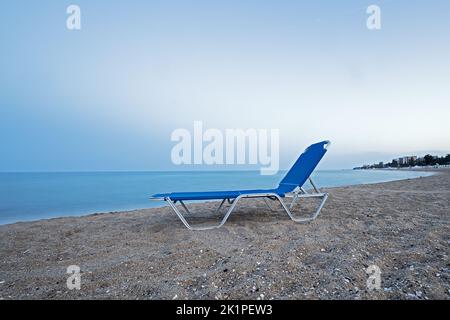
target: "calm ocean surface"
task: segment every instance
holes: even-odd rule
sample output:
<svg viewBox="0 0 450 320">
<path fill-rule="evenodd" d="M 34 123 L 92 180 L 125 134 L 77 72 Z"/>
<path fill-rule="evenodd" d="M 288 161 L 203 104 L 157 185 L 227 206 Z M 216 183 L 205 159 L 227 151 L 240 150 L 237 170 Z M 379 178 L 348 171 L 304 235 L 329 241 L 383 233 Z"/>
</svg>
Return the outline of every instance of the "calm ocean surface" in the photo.
<svg viewBox="0 0 450 320">
<path fill-rule="evenodd" d="M 217 171 L 201 172 L 104 172 L 76 173 L 0 173 L 0 224 L 5 224 L 21 221 L 28 221 L 54 217 L 83 215 L 98 212 L 106 212 L 146 208 L 164 204 L 148 200 L 149 196 L 155 193 L 178 191 L 193 191 L 268 188 L 275 187 L 283 176 L 284 171 L 274 176 L 260 176 L 259 171 Z M 331 170 L 329 171 L 317 171 L 313 176 L 319 187 L 330 187 L 389 181 L 431 175 L 423 172 L 370 170 Z"/>
</svg>

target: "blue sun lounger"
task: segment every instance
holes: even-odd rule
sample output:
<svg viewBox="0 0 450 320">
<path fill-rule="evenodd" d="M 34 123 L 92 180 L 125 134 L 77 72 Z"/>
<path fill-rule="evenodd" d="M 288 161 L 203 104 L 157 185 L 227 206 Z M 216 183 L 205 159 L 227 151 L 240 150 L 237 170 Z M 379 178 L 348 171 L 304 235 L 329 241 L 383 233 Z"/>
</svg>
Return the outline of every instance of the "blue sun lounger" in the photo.
<svg viewBox="0 0 450 320">
<path fill-rule="evenodd" d="M 300 156 L 275 189 L 238 190 L 232 191 L 189 192 L 162 193 L 153 195 L 150 200 L 164 200 L 169 204 L 186 227 L 191 230 L 205 230 L 217 228 L 223 226 L 234 209 L 239 200 L 245 198 L 263 198 L 270 210 L 274 211 L 267 200 L 278 201 L 292 220 L 296 222 L 306 222 L 316 219 L 327 200 L 328 194 L 320 192 L 312 180 L 310 176 L 327 151 L 330 144 L 329 140 L 310 145 Z M 217 214 L 227 201 L 230 206 L 220 224 L 206 227 L 194 227 L 189 224 L 179 210 L 175 203 L 179 202 L 187 214 L 191 214 L 184 201 L 194 201 L 197 200 L 222 200 L 216 211 Z M 291 211 L 297 199 L 314 197 L 322 199 L 321 203 L 313 215 L 307 218 L 295 218 Z M 303 186 L 309 180 L 313 188 L 314 192 L 308 193 Z M 283 198 L 293 198 L 289 206 L 283 201 Z"/>
</svg>

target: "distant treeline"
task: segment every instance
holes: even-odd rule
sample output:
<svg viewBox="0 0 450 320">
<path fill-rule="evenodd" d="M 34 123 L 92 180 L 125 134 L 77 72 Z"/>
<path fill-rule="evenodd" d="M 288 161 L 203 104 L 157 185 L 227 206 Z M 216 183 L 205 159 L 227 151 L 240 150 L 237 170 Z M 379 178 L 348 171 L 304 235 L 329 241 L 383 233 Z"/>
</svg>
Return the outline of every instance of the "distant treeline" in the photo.
<svg viewBox="0 0 450 320">
<path fill-rule="evenodd" d="M 389 168 L 409 167 L 422 166 L 427 166 L 446 165 L 450 165 L 450 154 L 441 157 L 428 154 L 423 157 L 418 158 L 414 156 L 402 157 L 397 159 L 393 159 L 390 163 L 385 163 L 381 162 L 377 164 L 368 165 L 364 165 L 361 167 L 357 167 L 353 169 L 366 169 Z"/>
</svg>

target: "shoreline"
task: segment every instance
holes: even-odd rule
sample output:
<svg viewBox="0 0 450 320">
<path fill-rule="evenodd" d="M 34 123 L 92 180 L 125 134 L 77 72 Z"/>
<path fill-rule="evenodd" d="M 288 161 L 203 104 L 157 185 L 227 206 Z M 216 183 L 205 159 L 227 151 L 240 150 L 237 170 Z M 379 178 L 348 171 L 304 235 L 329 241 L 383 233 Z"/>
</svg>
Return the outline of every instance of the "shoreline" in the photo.
<svg viewBox="0 0 450 320">
<path fill-rule="evenodd" d="M 418 179 L 400 180 L 376 184 L 329 188 L 330 197 L 316 221 L 304 224 L 293 223 L 284 213 L 267 211 L 263 202 L 250 200 L 236 211 L 222 228 L 210 231 L 196 232 L 187 230 L 168 207 L 108 214 L 58 218 L 33 222 L 25 222 L 0 226 L 0 299 L 289 299 L 450 299 L 450 266 L 448 262 L 450 238 L 450 171 L 443 171 L 439 174 Z M 205 211 L 213 209 L 212 202 L 193 206 L 196 212 L 187 219 L 196 222 L 215 222 L 221 217 Z M 67 268 L 70 264 L 81 267 L 81 290 L 67 290 Z M 378 266 L 382 273 L 380 290 L 368 291 L 366 268 L 372 265 Z M 313 204 L 304 202 L 295 211 L 297 215 L 310 210 Z"/>
<path fill-rule="evenodd" d="M 390 171 L 398 171 L 396 170 L 403 171 L 426 172 L 439 172 L 448 171 L 450 170 L 450 166 L 441 166 L 439 167 L 409 167 L 389 168 L 381 168 L 361 169 L 353 169 L 351 170 L 360 171 L 369 171 L 373 170 Z"/>
<path fill-rule="evenodd" d="M 119 214 L 125 212 L 132 212 L 144 210 L 149 210 L 163 208 L 168 206 L 164 201 L 160 205 L 156 205 L 149 207 L 145 207 L 125 209 L 110 210 L 100 211 L 90 210 L 72 214 L 45 218 L 26 220 L 17 221 L 9 223 L 0 223 L 0 227 L 5 226 L 23 223 L 32 223 L 39 222 L 47 220 L 59 219 L 64 218 L 78 218 L 101 215 L 106 214 Z M 448 171 L 450 172 L 450 168 L 423 168 L 423 170 L 416 170 L 413 168 L 385 169 L 380 168 L 378 169 L 364 169 L 371 171 L 371 170 L 382 171 L 400 170 L 405 171 L 423 172 L 428 174 L 432 173 L 437 174 Z M 355 186 L 375 185 L 378 184 L 391 182 L 396 181 L 400 181 L 412 179 L 423 178 L 420 176 L 416 177 L 394 180 L 385 181 L 369 183 L 355 184 L 345 185 L 333 187 L 321 187 L 321 189 L 325 189 L 327 190 L 331 189 L 348 187 Z M 199 201 L 195 203 L 201 204 L 215 201 L 205 201 Z M 157 201 L 152 201 L 155 203 Z"/>
</svg>

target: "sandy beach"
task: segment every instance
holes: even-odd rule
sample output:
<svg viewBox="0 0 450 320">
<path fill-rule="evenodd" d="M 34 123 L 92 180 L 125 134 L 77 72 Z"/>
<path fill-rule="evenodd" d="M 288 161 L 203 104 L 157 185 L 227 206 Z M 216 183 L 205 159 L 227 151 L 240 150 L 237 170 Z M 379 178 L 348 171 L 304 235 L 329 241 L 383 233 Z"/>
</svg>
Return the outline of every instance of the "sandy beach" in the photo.
<svg viewBox="0 0 450 320">
<path fill-rule="evenodd" d="M 435 176 L 377 184 L 324 189 L 331 194 L 318 220 L 304 224 L 293 223 L 284 212 L 270 212 L 259 199 L 242 202 L 223 228 L 210 231 L 194 232 L 186 229 L 169 207 L 19 223 L 0 226 L 0 299 L 450 299 L 450 293 L 450 172 L 442 169 Z M 66 268 L 71 265 L 78 265 L 81 269 L 81 290 L 68 290 Z M 368 276 L 366 270 L 369 265 L 377 265 L 381 271 L 381 289 L 369 291 L 366 284 Z M 209 203 L 193 206 L 199 212 L 189 217 L 190 221 L 220 219 L 207 211 L 214 206 Z M 311 209 L 311 203 L 304 203 L 295 210 L 299 216 Z"/>
</svg>

